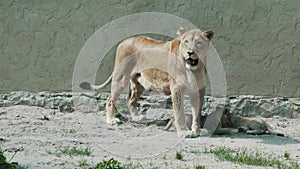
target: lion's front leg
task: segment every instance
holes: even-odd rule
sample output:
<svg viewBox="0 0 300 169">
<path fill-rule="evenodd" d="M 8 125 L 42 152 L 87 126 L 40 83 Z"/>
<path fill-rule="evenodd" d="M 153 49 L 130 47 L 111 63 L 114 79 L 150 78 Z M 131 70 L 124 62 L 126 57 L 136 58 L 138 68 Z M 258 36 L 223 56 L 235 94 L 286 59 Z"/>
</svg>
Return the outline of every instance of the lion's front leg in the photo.
<svg viewBox="0 0 300 169">
<path fill-rule="evenodd" d="M 191 130 L 192 128 L 192 133 L 196 135 L 196 136 L 203 135 L 207 135 L 207 131 L 205 130 L 201 130 L 201 116 L 202 106 L 204 99 L 205 92 L 205 88 L 203 88 L 199 90 L 199 94 L 194 94 L 190 95 L 191 106 L 193 117 L 192 125 Z"/>
<path fill-rule="evenodd" d="M 188 126 L 187 128 L 185 117 L 183 103 L 184 100 L 180 90 L 178 86 L 173 86 L 172 88 L 171 86 L 172 103 L 174 111 L 174 115 L 175 125 L 177 131 L 178 137 L 187 136 L 188 132 Z"/>
</svg>

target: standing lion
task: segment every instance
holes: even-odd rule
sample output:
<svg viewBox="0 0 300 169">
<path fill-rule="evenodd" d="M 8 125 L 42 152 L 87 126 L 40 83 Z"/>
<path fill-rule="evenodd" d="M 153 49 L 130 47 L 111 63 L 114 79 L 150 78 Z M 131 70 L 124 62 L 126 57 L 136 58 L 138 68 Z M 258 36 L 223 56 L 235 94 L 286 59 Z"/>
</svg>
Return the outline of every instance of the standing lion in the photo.
<svg viewBox="0 0 300 169">
<path fill-rule="evenodd" d="M 138 120 L 141 118 L 138 113 L 137 108 L 137 101 L 144 90 L 154 91 L 167 95 L 171 95 L 174 112 L 174 121 L 177 131 L 178 136 L 195 137 L 200 135 L 200 123 L 202 103 L 204 98 L 206 82 L 206 70 L 205 65 L 207 53 L 209 49 L 210 42 L 214 34 L 211 30 L 202 31 L 198 30 L 193 30 L 187 31 L 180 27 L 177 33 L 178 37 L 170 41 L 163 41 L 157 40 L 144 36 L 131 37 L 120 43 L 117 49 L 115 63 L 113 72 L 106 82 L 98 86 L 85 82 L 81 83 L 80 88 L 87 89 L 99 90 L 111 83 L 111 96 L 107 99 L 106 110 L 106 122 L 109 124 L 119 123 L 119 119 L 115 117 L 115 105 L 118 98 L 129 82 L 130 88 L 128 99 L 128 106 L 133 120 Z M 190 131 L 185 121 L 185 116 L 183 108 L 183 94 L 189 95 L 191 103 L 192 113 L 192 125 Z"/>
</svg>

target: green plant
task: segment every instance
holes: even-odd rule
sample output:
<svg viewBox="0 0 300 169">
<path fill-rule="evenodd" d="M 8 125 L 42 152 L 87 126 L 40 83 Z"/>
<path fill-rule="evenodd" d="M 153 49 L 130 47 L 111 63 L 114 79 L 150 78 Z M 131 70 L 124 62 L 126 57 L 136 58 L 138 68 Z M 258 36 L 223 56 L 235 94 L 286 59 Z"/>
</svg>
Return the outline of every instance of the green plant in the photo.
<svg viewBox="0 0 300 169">
<path fill-rule="evenodd" d="M 89 167 L 90 166 L 87 161 L 88 160 L 82 160 L 80 161 L 79 162 L 79 167 Z"/>
<path fill-rule="evenodd" d="M 63 149 L 60 149 L 60 153 L 63 154 L 71 156 L 90 156 L 91 154 L 91 150 L 89 148 L 81 149 L 77 149 L 76 147 L 70 148 L 71 147 L 67 147 Z"/>
<path fill-rule="evenodd" d="M 175 159 L 179 160 L 183 160 L 183 156 L 181 152 L 180 151 L 176 151 L 175 158 Z"/>
<path fill-rule="evenodd" d="M 190 150 L 190 153 L 194 154 L 198 154 L 202 153 L 201 150 L 193 149 L 194 150 Z"/>
<path fill-rule="evenodd" d="M 102 162 L 98 163 L 94 169 L 124 169 L 124 167 L 122 167 L 120 162 L 112 158 L 108 160 L 103 160 Z"/>
<path fill-rule="evenodd" d="M 167 160 L 167 155 L 164 155 L 163 158 L 163 160 Z"/>
<path fill-rule="evenodd" d="M 76 130 L 74 129 L 62 129 L 65 133 L 70 134 L 75 134 L 76 132 Z"/>
<path fill-rule="evenodd" d="M 254 153 L 248 152 L 247 154 L 246 150 L 234 150 L 226 148 L 222 147 L 224 148 L 220 148 L 212 150 L 211 149 L 211 153 L 215 154 L 220 160 L 225 160 L 249 165 L 260 166 L 271 166 L 275 167 L 279 169 L 300 169 L 299 165 L 297 163 L 293 162 L 289 164 L 284 163 L 281 161 L 277 159 L 269 157 L 264 157 L 258 152 Z"/>
<path fill-rule="evenodd" d="M 198 165 L 194 166 L 194 169 L 205 169 L 205 166 L 201 165 Z"/>
<path fill-rule="evenodd" d="M 0 138 L 0 142 L 6 142 L 7 140 L 3 138 Z"/>
<path fill-rule="evenodd" d="M 249 165 L 262 166 L 269 166 L 273 164 L 278 163 L 276 160 L 271 160 L 270 158 L 266 158 L 261 156 L 260 153 L 255 153 L 255 155 L 247 153 L 245 150 L 239 151 L 229 149 L 225 148 L 219 148 L 215 150 L 212 150 L 212 153 L 216 155 L 219 159 L 228 161 L 241 163 Z"/>
<path fill-rule="evenodd" d="M 136 164 L 135 164 L 132 162 L 126 162 L 126 163 L 122 165 L 123 169 L 138 169 L 142 168 L 142 165 L 138 163 Z"/>
<path fill-rule="evenodd" d="M 6 158 L 3 153 L 4 152 L 0 151 L 0 168 L 3 169 L 1 168 L 10 169 L 16 169 L 16 166 L 12 164 L 7 162 L 6 159 Z"/>
<path fill-rule="evenodd" d="M 289 160 L 290 158 L 290 153 L 289 153 L 285 151 L 283 156 L 284 156 L 285 159 Z"/>
</svg>

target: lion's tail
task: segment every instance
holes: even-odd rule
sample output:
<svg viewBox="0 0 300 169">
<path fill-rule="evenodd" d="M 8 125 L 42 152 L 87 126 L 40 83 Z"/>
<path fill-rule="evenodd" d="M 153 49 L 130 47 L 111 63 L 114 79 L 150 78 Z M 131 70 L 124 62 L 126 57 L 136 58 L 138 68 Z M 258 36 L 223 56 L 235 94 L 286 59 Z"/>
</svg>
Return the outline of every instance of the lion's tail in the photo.
<svg viewBox="0 0 300 169">
<path fill-rule="evenodd" d="M 99 85 L 93 85 L 88 82 L 83 82 L 80 84 L 80 88 L 87 90 L 100 90 L 104 88 L 110 83 L 111 83 L 112 79 L 112 75 L 110 75 L 110 76 L 103 84 Z"/>
</svg>

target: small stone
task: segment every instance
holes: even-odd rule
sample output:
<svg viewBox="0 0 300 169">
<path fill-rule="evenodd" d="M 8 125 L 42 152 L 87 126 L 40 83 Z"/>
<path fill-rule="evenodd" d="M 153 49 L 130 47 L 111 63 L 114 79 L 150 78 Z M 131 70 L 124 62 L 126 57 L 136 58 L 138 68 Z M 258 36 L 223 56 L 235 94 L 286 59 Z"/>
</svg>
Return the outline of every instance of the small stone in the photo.
<svg viewBox="0 0 300 169">
<path fill-rule="evenodd" d="M 6 115 L 7 113 L 8 112 L 1 111 L 0 113 L 0 117 L 2 115 Z"/>
<path fill-rule="evenodd" d="M 299 106 L 300 106 L 300 98 L 295 98 L 288 100 L 293 104 Z"/>
</svg>

